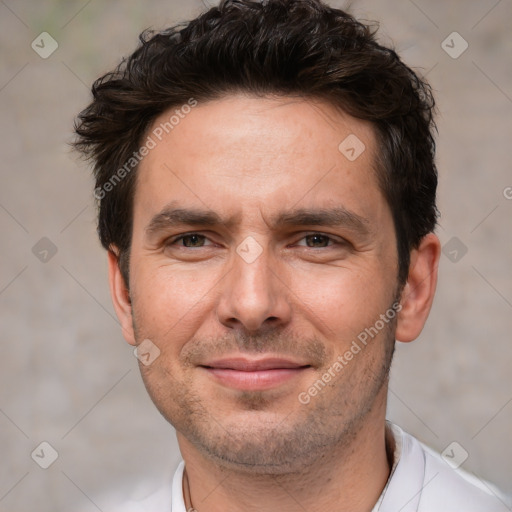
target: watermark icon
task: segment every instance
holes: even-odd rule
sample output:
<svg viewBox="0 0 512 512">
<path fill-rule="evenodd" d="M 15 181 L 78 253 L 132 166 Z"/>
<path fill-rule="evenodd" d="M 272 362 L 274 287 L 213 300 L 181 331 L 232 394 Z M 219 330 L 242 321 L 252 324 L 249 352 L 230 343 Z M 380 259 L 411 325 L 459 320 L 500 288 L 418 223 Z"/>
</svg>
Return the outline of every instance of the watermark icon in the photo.
<svg viewBox="0 0 512 512">
<path fill-rule="evenodd" d="M 466 255 L 468 251 L 468 247 L 458 238 L 454 236 L 443 246 L 442 251 L 445 256 L 453 263 L 457 263 Z"/>
<path fill-rule="evenodd" d="M 298 399 L 301 404 L 306 405 L 310 403 L 312 397 L 316 396 L 329 382 L 339 374 L 344 367 L 348 365 L 355 355 L 359 354 L 369 341 L 374 339 L 378 334 L 402 309 L 402 305 L 396 301 L 385 313 L 380 315 L 379 319 L 371 326 L 366 328 L 358 334 L 357 338 L 352 341 L 350 348 L 346 350 L 343 354 L 338 356 L 336 360 L 323 374 L 315 383 L 310 386 L 307 391 L 302 392 L 298 395 Z"/>
<path fill-rule="evenodd" d="M 31 42 L 31 47 L 41 58 L 46 59 L 52 55 L 57 49 L 59 45 L 55 39 L 47 32 L 42 32 Z"/>
<path fill-rule="evenodd" d="M 349 161 L 353 162 L 365 151 L 366 147 L 364 143 L 354 134 L 350 134 L 342 141 L 338 147 L 339 150 Z"/>
<path fill-rule="evenodd" d="M 42 237 L 32 248 L 32 252 L 42 263 L 46 263 L 55 256 L 58 250 L 56 245 L 47 237 Z"/>
<path fill-rule="evenodd" d="M 468 453 L 458 442 L 454 441 L 447 446 L 443 451 L 441 455 L 443 459 L 452 469 L 456 469 L 462 465 L 468 457 L 469 455 Z"/>
<path fill-rule="evenodd" d="M 161 123 L 150 132 L 143 145 L 136 151 L 132 155 L 109 179 L 109 180 L 94 190 L 94 196 L 97 200 L 101 200 L 110 192 L 138 165 L 149 152 L 157 146 L 158 142 L 162 141 L 164 134 L 170 133 L 191 111 L 199 103 L 194 98 L 190 98 L 186 104 L 182 105 L 179 109 L 175 109 L 167 121 Z"/>
<path fill-rule="evenodd" d="M 457 32 L 454 31 L 445 38 L 441 44 L 442 49 L 453 59 L 457 59 L 468 49 L 469 45 L 467 41 Z"/>
<path fill-rule="evenodd" d="M 512 200 L 512 186 L 508 186 L 503 190 L 503 194 L 506 199 L 508 200 Z"/>
<path fill-rule="evenodd" d="M 248 236 L 248 237 L 244 239 L 242 243 L 238 245 L 236 251 L 239 255 L 245 262 L 249 264 L 254 262 L 261 254 L 263 252 L 263 248 L 261 246 L 252 236 Z"/>
<path fill-rule="evenodd" d="M 144 339 L 134 350 L 134 355 L 144 366 L 148 366 L 152 364 L 160 355 L 160 349 L 149 339 Z"/>
<path fill-rule="evenodd" d="M 31 458 L 43 469 L 48 469 L 57 459 L 59 455 L 57 451 L 53 447 L 49 442 L 43 441 L 33 450 L 31 454 Z"/>
</svg>

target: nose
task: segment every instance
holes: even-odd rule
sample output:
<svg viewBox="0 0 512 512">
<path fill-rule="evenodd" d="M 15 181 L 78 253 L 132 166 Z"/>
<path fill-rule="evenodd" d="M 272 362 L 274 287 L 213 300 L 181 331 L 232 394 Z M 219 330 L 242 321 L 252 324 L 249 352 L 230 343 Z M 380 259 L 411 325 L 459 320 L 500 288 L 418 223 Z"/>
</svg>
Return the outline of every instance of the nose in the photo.
<svg viewBox="0 0 512 512">
<path fill-rule="evenodd" d="M 274 260 L 269 253 L 269 249 L 264 249 L 260 255 L 253 261 L 244 259 L 238 253 L 234 255 L 234 261 L 231 270 L 222 281 L 222 291 L 217 307 L 217 315 L 220 322 L 226 327 L 254 332 L 284 326 L 289 323 L 291 318 L 290 292 L 279 273 Z"/>
</svg>

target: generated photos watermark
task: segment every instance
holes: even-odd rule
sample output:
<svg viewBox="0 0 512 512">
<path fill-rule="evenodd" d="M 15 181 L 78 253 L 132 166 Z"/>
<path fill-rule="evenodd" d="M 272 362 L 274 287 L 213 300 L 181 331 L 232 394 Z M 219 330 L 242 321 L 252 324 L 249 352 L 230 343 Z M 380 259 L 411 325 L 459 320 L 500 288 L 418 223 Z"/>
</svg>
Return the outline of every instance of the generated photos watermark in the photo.
<svg viewBox="0 0 512 512">
<path fill-rule="evenodd" d="M 379 319 L 371 326 L 366 328 L 357 335 L 357 339 L 353 340 L 349 348 L 343 354 L 338 356 L 333 364 L 324 372 L 322 376 L 313 383 L 307 390 L 302 392 L 297 396 L 300 403 L 306 405 L 310 403 L 311 399 L 319 394 L 327 384 L 341 372 L 357 354 L 359 354 L 369 341 L 373 340 L 378 334 L 389 322 L 393 320 L 402 309 L 402 305 L 396 301 L 385 313 L 380 315 Z"/>
<path fill-rule="evenodd" d="M 98 187 L 94 190 L 94 196 L 97 200 L 101 200 L 110 192 L 128 175 L 135 169 L 142 160 L 146 156 L 157 146 L 158 142 L 162 141 L 164 134 L 168 134 L 190 113 L 192 109 L 198 105 L 198 101 L 191 97 L 186 104 L 182 105 L 179 109 L 175 109 L 167 121 L 161 123 L 150 132 L 143 145 L 136 151 L 132 155 L 123 166 L 118 169 L 102 186 Z"/>
</svg>

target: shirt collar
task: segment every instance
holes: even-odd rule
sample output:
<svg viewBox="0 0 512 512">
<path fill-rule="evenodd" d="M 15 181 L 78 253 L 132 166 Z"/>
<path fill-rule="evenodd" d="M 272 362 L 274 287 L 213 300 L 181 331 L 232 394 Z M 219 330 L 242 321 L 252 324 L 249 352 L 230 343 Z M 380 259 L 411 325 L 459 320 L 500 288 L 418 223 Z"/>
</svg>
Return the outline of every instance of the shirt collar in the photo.
<svg viewBox="0 0 512 512">
<path fill-rule="evenodd" d="M 417 512 L 425 479 L 425 455 L 419 443 L 410 436 L 404 433 L 401 428 L 387 421 L 387 426 L 395 441 L 394 460 L 388 481 L 379 499 L 372 512 Z"/>
<path fill-rule="evenodd" d="M 185 462 L 183 460 L 179 465 L 174 475 L 172 485 L 171 512 L 187 512 L 184 501 L 183 492 L 183 474 L 185 466 Z"/>
</svg>

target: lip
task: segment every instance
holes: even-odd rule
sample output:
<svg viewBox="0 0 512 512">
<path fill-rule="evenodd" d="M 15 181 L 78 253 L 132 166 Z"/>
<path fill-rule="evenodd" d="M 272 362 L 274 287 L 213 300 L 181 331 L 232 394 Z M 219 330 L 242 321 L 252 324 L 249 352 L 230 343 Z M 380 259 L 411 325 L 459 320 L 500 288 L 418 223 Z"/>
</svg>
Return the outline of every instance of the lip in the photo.
<svg viewBox="0 0 512 512">
<path fill-rule="evenodd" d="M 225 386 L 241 390 L 264 390 L 274 388 L 285 383 L 298 376 L 311 367 L 310 365 L 304 364 L 287 359 L 279 358 L 267 358 L 254 360 L 243 358 L 226 358 L 209 362 L 199 366 L 207 371 L 211 377 L 219 383 Z"/>
<path fill-rule="evenodd" d="M 201 365 L 202 366 L 217 369 L 225 369 L 249 372 L 256 371 L 280 369 L 294 369 L 309 366 L 308 364 L 297 362 L 289 359 L 274 357 L 270 357 L 259 359 L 250 359 L 239 357 L 231 357 L 229 358 L 218 359 Z"/>
</svg>

